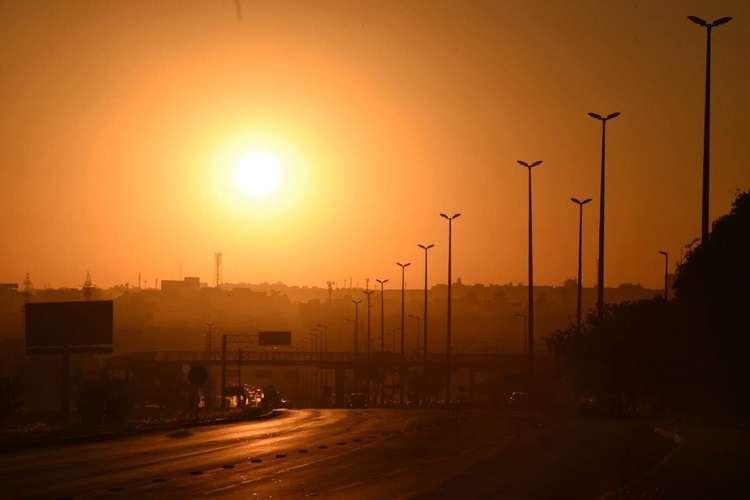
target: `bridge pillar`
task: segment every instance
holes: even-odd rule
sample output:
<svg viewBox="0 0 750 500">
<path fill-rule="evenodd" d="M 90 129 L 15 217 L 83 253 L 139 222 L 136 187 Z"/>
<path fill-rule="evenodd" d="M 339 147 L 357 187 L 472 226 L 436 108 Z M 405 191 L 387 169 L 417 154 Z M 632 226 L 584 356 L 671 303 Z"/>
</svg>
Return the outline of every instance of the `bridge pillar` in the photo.
<svg viewBox="0 0 750 500">
<path fill-rule="evenodd" d="M 345 402 L 344 398 L 345 390 L 345 368 L 335 368 L 335 372 L 334 381 L 335 406 L 343 406 Z"/>
</svg>

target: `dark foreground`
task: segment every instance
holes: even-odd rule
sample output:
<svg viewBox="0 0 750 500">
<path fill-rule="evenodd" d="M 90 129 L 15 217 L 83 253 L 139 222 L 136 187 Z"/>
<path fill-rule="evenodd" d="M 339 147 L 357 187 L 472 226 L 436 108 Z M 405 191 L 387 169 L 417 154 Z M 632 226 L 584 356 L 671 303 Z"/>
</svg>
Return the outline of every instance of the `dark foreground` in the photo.
<svg viewBox="0 0 750 500">
<path fill-rule="evenodd" d="M 666 498 L 658 488 L 658 473 L 667 473 L 676 449 L 672 442 L 655 434 L 647 422 L 539 419 L 473 412 L 374 410 L 303 410 L 286 412 L 274 419 L 145 435 L 111 441 L 0 454 L 1 498 L 301 498 L 305 497 L 352 498 Z"/>
</svg>

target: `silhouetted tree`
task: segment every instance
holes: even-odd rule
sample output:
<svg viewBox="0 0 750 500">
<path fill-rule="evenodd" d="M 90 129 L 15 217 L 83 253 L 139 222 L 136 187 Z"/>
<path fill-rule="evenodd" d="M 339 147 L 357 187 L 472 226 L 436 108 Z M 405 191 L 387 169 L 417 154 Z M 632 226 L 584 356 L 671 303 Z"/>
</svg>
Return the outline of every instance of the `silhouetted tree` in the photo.
<svg viewBox="0 0 750 500">
<path fill-rule="evenodd" d="M 750 339 L 747 317 L 750 280 L 750 193 L 738 193 L 730 212 L 715 221 L 709 240 L 691 249 L 678 268 L 675 283 L 676 299 L 668 303 L 661 298 L 608 305 L 601 319 L 590 313 L 580 335 L 572 328 L 555 332 L 547 341 L 562 371 L 580 393 L 612 398 L 623 411 L 634 410 L 645 402 L 677 409 L 702 404 L 716 412 L 718 404 L 733 412 L 750 414 L 750 379 L 746 362 Z"/>
<path fill-rule="evenodd" d="M 739 412 L 745 414 L 750 413 L 750 383 L 747 365 L 750 329 L 748 325 L 748 308 L 750 301 L 750 191 L 737 194 L 730 212 L 715 221 L 709 239 L 691 250 L 678 268 L 674 286 L 677 299 L 682 303 L 689 319 L 687 333 L 694 342 L 702 347 L 704 376 L 716 392 Z"/>
</svg>

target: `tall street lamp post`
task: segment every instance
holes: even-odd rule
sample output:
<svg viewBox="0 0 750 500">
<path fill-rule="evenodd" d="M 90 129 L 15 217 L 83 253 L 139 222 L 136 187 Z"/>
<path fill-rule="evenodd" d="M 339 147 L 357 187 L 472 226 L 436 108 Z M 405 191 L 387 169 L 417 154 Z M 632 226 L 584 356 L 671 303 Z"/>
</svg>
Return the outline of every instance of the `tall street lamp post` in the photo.
<svg viewBox="0 0 750 500">
<path fill-rule="evenodd" d="M 372 369 L 371 362 L 371 296 L 374 291 L 367 289 L 362 292 L 366 295 L 367 319 L 367 347 L 366 351 L 367 355 L 367 381 L 368 405 L 371 400 L 371 373 Z M 369 278 L 368 280 L 368 286 L 369 284 Z"/>
<path fill-rule="evenodd" d="M 417 244 L 424 252 L 424 296 L 423 319 L 424 317 L 423 326 L 423 360 L 426 369 L 428 349 L 428 339 L 427 335 L 428 331 L 428 289 L 429 291 L 428 282 L 428 250 L 434 247 L 434 244 L 425 245 L 421 244 Z"/>
<path fill-rule="evenodd" d="M 605 162 L 606 140 L 606 122 L 619 116 L 620 112 L 615 112 L 605 116 L 590 112 L 588 115 L 602 122 L 601 162 L 600 185 L 600 202 L 598 263 L 598 275 L 597 306 L 599 318 L 602 318 L 604 306 L 604 245 L 605 223 Z"/>
<path fill-rule="evenodd" d="M 380 351 L 383 352 L 385 351 L 384 336 L 385 338 L 384 319 L 384 284 L 390 280 L 388 279 L 383 280 L 379 279 L 375 279 L 380 285 L 381 290 L 380 298 L 381 296 L 380 320 L 380 341 Z"/>
<path fill-rule="evenodd" d="M 450 406 L 451 396 L 451 359 L 452 337 L 452 223 L 454 219 L 460 217 L 461 213 L 456 213 L 450 216 L 442 212 L 440 216 L 448 221 L 448 294 L 447 299 L 448 303 L 447 312 L 446 354 L 446 406 Z"/>
<path fill-rule="evenodd" d="M 533 227 L 532 204 L 532 169 L 543 162 L 540 160 L 530 163 L 518 160 L 519 164 L 527 169 L 528 173 L 528 283 L 528 366 L 529 385 L 530 384 L 534 373 L 534 306 L 533 293 L 534 289 L 533 280 Z"/>
<path fill-rule="evenodd" d="M 732 20 L 732 17 L 723 17 L 709 23 L 702 19 L 695 16 L 688 16 L 689 20 L 705 28 L 707 37 L 706 54 L 706 65 L 705 86 L 704 131 L 703 165 L 702 206 L 701 237 L 703 243 L 709 238 L 709 199 L 710 177 L 710 108 L 711 86 L 711 37 L 713 28 L 727 23 Z"/>
<path fill-rule="evenodd" d="M 396 264 L 401 268 L 402 281 L 401 286 L 401 324 L 400 353 L 401 365 L 399 370 L 400 376 L 400 403 L 402 407 L 405 404 L 404 397 L 404 388 L 405 382 L 403 362 L 404 364 L 405 333 L 405 269 L 412 264 L 410 263 L 401 263 L 397 262 Z"/>
<path fill-rule="evenodd" d="M 576 198 L 571 198 L 571 200 L 578 205 L 579 209 L 578 255 L 578 267 L 577 290 L 577 333 L 581 333 L 582 307 L 582 235 L 583 213 L 583 206 L 592 200 L 589 198 L 582 201 Z"/>
</svg>

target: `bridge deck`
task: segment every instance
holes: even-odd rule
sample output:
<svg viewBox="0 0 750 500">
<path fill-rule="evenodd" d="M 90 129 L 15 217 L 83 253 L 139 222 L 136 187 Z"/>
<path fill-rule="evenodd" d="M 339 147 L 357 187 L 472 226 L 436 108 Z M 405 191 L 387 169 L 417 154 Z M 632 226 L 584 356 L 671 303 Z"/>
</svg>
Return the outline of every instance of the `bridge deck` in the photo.
<svg viewBox="0 0 750 500">
<path fill-rule="evenodd" d="M 226 355 L 226 363 L 231 365 L 274 366 L 313 366 L 325 368 L 335 368 L 339 367 L 350 368 L 356 366 L 400 367 L 423 366 L 425 362 L 420 355 L 409 355 L 402 359 L 399 353 L 385 352 L 366 353 L 338 352 L 269 351 L 242 351 L 242 359 L 238 360 L 238 350 L 227 350 Z M 222 361 L 221 352 L 190 351 L 145 351 L 111 357 L 112 364 L 145 363 L 167 363 L 221 365 Z M 507 354 L 503 355 L 478 353 L 454 353 L 451 360 L 452 367 L 488 368 L 504 366 L 526 362 L 524 356 Z M 436 365 L 445 364 L 447 357 L 443 354 L 428 354 L 427 364 Z"/>
</svg>

